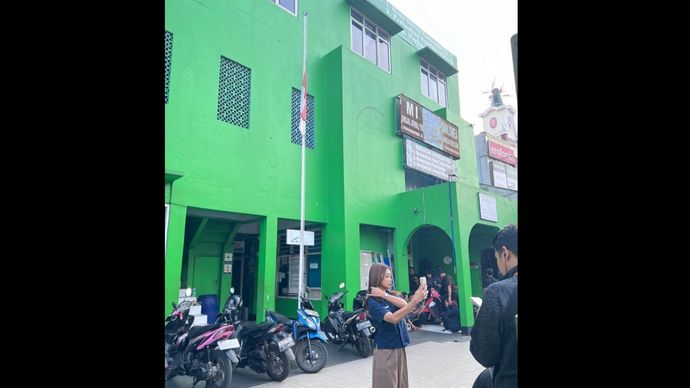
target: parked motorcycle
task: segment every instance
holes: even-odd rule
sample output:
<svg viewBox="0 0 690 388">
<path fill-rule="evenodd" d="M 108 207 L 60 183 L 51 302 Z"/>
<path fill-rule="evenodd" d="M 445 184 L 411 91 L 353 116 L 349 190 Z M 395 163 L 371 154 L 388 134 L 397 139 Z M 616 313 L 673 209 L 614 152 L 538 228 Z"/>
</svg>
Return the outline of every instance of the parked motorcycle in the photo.
<svg viewBox="0 0 690 388">
<path fill-rule="evenodd" d="M 191 302 L 183 301 L 178 305 L 173 302 L 173 312 L 165 319 L 165 379 L 169 380 L 178 375 L 187 375 L 193 377 L 193 387 L 200 381 L 205 381 L 208 388 L 229 388 L 232 377 L 232 362 L 239 362 L 233 349 L 239 347 L 239 341 L 229 338 L 235 333 L 232 325 L 224 323 L 192 327 L 194 316 L 189 315 Z M 191 289 L 186 289 L 186 296 L 191 295 Z"/>
<path fill-rule="evenodd" d="M 217 322 L 229 322 L 233 325 L 235 330 L 232 337 L 239 341 L 240 349 L 234 348 L 238 359 L 236 366 L 240 368 L 247 366 L 257 373 L 266 373 L 273 381 L 282 381 L 288 376 L 290 367 L 289 360 L 294 360 L 295 356 L 291 348 L 296 343 L 290 334 L 284 333 L 284 325 L 280 323 L 266 322 L 258 325 L 246 326 L 242 325 L 239 319 L 239 311 L 242 306 L 242 299 L 239 295 L 235 295 L 232 287 L 223 310 L 216 319 Z"/>
<path fill-rule="evenodd" d="M 441 319 L 441 306 L 443 302 L 440 297 L 440 295 L 436 289 L 433 286 L 430 290 L 427 300 L 424 303 L 421 309 L 417 314 L 418 318 L 423 322 L 432 323 L 440 323 Z"/>
<path fill-rule="evenodd" d="M 320 329 L 320 320 L 319 313 L 314 308 L 310 300 L 306 296 L 301 296 L 302 308 L 297 310 L 298 316 L 298 320 L 293 320 L 288 318 L 283 315 L 273 311 L 266 311 L 266 319 L 285 325 L 285 330 L 290 333 L 297 343 L 295 347 L 295 355 L 298 366 L 306 373 L 315 373 L 321 370 L 326 364 L 328 354 L 326 345 L 327 341 L 326 335 Z"/>
<path fill-rule="evenodd" d="M 328 303 L 328 317 L 321 324 L 321 328 L 331 342 L 341 345 L 340 350 L 348 343 L 353 345 L 361 357 L 366 358 L 371 354 L 371 344 L 369 338 L 371 334 L 375 332 L 375 328 L 371 324 L 363 308 L 358 308 L 351 312 L 344 311 L 341 300 L 348 291 L 338 291 L 330 297 L 324 296 Z M 344 283 L 340 283 L 339 288 L 344 289 Z"/>
</svg>

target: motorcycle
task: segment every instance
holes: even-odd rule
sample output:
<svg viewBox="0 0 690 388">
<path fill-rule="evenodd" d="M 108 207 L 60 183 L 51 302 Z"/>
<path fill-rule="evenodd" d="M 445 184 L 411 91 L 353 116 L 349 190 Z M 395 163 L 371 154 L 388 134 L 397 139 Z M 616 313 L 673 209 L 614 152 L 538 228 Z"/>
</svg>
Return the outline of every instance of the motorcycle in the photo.
<svg viewBox="0 0 690 388">
<path fill-rule="evenodd" d="M 165 379 L 169 380 L 178 375 L 187 375 L 193 377 L 193 387 L 200 381 L 205 381 L 208 388 L 229 388 L 232 377 L 232 363 L 238 361 L 233 349 L 239 347 L 239 341 L 230 338 L 234 333 L 234 326 L 227 324 L 218 324 L 192 327 L 194 316 L 189 315 L 191 302 L 183 301 L 178 305 L 172 302 L 173 312 L 165 319 Z M 191 289 L 186 289 L 186 296 L 191 296 Z"/>
<path fill-rule="evenodd" d="M 323 331 L 320 330 L 320 322 L 319 313 L 314 308 L 310 300 L 306 296 L 301 296 L 302 308 L 297 310 L 298 316 L 298 320 L 293 320 L 288 318 L 283 315 L 273 311 L 266 311 L 266 319 L 285 325 L 285 330 L 290 333 L 297 342 L 295 349 L 295 355 L 298 366 L 306 373 L 315 373 L 321 370 L 325 366 L 328 354 L 326 344 L 328 341 Z"/>
<path fill-rule="evenodd" d="M 345 312 L 341 300 L 347 292 L 338 291 L 329 298 L 325 295 L 324 297 L 328 302 L 328 317 L 321 324 L 321 328 L 331 342 L 341 345 L 340 350 L 348 343 L 353 345 L 361 357 L 366 358 L 371 354 L 372 350 L 371 343 L 369 337 L 375 332 L 375 328 L 368 319 L 363 308 L 358 308 L 351 312 Z M 344 289 L 344 283 L 340 283 L 339 288 Z"/>
<path fill-rule="evenodd" d="M 237 368 L 248 367 L 258 373 L 266 373 L 273 381 L 282 381 L 288 376 L 290 367 L 289 360 L 294 360 L 295 356 L 291 348 L 296 343 L 291 335 L 284 332 L 284 325 L 280 323 L 268 322 L 253 326 L 243 326 L 239 319 L 239 311 L 242 306 L 242 298 L 238 295 L 234 295 L 234 288 L 231 288 L 224 309 L 216 318 L 216 322 L 230 322 L 235 329 L 232 338 L 239 341 L 239 349 L 233 349 L 239 362 L 232 364 Z"/>
<path fill-rule="evenodd" d="M 440 298 L 440 295 L 436 289 L 433 286 L 430 290 L 429 296 L 417 314 L 418 319 L 423 322 L 432 323 L 439 323 L 441 319 L 441 311 L 440 307 L 443 302 Z"/>
</svg>

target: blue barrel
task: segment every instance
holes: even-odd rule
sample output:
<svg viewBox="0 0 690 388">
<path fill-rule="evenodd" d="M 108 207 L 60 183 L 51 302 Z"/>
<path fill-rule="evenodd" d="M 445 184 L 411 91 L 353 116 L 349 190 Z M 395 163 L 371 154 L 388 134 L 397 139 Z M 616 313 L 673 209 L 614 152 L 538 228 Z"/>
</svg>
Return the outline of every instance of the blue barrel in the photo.
<svg viewBox="0 0 690 388">
<path fill-rule="evenodd" d="M 218 296 L 215 294 L 205 294 L 207 295 L 202 295 L 197 299 L 201 305 L 201 313 L 207 315 L 207 321 L 209 325 L 214 323 L 219 310 L 218 303 Z"/>
</svg>

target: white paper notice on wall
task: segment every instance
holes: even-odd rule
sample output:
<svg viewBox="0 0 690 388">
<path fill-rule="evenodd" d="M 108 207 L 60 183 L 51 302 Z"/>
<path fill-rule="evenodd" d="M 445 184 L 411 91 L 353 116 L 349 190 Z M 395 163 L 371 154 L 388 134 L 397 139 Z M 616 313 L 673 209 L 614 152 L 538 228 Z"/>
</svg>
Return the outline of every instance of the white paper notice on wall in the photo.
<svg viewBox="0 0 690 388">
<path fill-rule="evenodd" d="M 300 245 L 300 230 L 295 230 L 287 229 L 286 240 L 286 244 L 291 245 Z M 304 245 L 309 246 L 314 246 L 314 231 L 304 231 Z"/>
<path fill-rule="evenodd" d="M 232 273 L 232 264 L 224 264 L 224 272 L 225 274 L 229 274 Z"/>
<path fill-rule="evenodd" d="M 479 198 L 480 212 L 480 218 L 486 220 L 497 222 L 497 214 L 496 199 L 493 197 L 482 193 L 478 193 Z"/>
<path fill-rule="evenodd" d="M 310 269 L 318 269 L 318 263 L 310 263 L 309 266 Z"/>
</svg>

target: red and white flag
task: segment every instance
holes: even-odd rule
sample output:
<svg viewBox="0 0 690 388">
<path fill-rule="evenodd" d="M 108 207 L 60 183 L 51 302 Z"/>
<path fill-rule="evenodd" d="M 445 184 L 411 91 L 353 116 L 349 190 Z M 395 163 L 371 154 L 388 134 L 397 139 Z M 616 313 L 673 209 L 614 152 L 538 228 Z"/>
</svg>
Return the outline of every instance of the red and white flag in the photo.
<svg viewBox="0 0 690 388">
<path fill-rule="evenodd" d="M 305 136 L 307 116 L 307 84 L 306 63 L 303 67 L 303 78 L 301 95 L 300 108 L 300 123 L 299 127 L 302 137 Z"/>
</svg>

